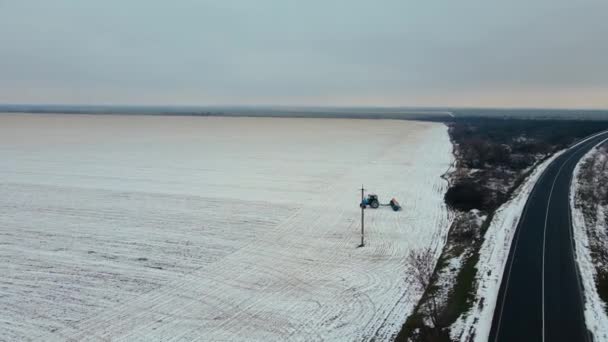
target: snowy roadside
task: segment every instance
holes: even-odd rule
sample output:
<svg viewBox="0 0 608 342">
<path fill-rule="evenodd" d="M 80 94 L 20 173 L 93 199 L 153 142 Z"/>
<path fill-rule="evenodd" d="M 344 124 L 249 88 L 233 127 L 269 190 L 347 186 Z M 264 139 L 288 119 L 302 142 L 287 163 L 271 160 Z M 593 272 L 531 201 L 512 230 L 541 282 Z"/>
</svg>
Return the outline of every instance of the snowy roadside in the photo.
<svg viewBox="0 0 608 342">
<path fill-rule="evenodd" d="M 608 155 L 605 150 L 600 149 L 597 145 L 592 149 L 580 160 L 575 169 L 570 190 L 570 203 L 572 216 L 571 218 L 575 243 L 576 260 L 578 264 L 585 296 L 585 317 L 586 325 L 597 341 L 608 341 L 608 318 L 605 305 L 598 292 L 596 284 L 598 277 L 598 268 L 604 266 L 595 261 L 593 255 L 596 248 L 606 248 L 608 244 L 608 236 L 605 230 L 605 212 L 608 208 L 600 203 L 596 202 L 594 198 L 583 196 L 583 191 L 585 187 L 593 192 L 597 191 L 595 188 L 600 179 L 601 170 L 597 170 L 594 166 L 605 165 L 607 161 Z M 585 209 L 593 206 L 594 211 L 586 214 Z M 592 172 L 585 177 L 585 171 Z"/>
<path fill-rule="evenodd" d="M 471 310 L 461 315 L 451 327 L 450 334 L 452 339 L 459 341 L 487 341 L 490 332 L 492 319 L 501 282 L 514 234 L 528 198 L 536 182 L 548 165 L 563 152 L 559 152 L 539 164 L 523 184 L 515 191 L 514 196 L 497 210 L 485 235 L 483 244 L 480 250 L 479 261 L 477 265 L 478 272 L 476 277 L 477 289 Z"/>
</svg>

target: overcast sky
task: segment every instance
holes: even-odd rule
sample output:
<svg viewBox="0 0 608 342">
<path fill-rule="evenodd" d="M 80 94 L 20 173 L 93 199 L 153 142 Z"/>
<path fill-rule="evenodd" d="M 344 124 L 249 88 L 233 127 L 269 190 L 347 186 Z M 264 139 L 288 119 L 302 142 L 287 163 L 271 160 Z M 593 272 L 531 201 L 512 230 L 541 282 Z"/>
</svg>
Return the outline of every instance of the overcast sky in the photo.
<svg viewBox="0 0 608 342">
<path fill-rule="evenodd" d="M 141 0 L 0 0 L 0 103 L 146 104 L 207 105 L 230 104 L 427 106 L 583 107 L 608 108 L 608 0 L 515 0 L 503 1 L 405 0 L 345 1 L 323 0 L 181 0 L 171 1 Z"/>
</svg>

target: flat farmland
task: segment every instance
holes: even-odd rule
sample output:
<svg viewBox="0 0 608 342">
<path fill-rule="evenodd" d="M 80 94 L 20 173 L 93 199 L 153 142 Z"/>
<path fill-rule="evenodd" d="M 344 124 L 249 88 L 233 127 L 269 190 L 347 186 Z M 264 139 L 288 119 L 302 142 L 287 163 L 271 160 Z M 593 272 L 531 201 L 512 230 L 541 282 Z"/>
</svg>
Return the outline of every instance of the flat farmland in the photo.
<svg viewBox="0 0 608 342">
<path fill-rule="evenodd" d="M 421 295 L 408 273 L 405 260 L 410 251 L 424 247 L 441 248 L 451 219 L 442 199 L 448 185 L 441 177 L 453 161 L 447 127 L 438 123 L 386 120 L 192 117 L 97 115 L 57 115 L 0 114 L 0 340 L 224 341 L 239 340 L 270 341 L 297 340 L 385 340 L 396 334 Z M 366 246 L 360 249 L 360 188 L 362 183 L 385 203 L 396 196 L 404 210 L 395 213 L 388 206 L 366 211 Z"/>
</svg>

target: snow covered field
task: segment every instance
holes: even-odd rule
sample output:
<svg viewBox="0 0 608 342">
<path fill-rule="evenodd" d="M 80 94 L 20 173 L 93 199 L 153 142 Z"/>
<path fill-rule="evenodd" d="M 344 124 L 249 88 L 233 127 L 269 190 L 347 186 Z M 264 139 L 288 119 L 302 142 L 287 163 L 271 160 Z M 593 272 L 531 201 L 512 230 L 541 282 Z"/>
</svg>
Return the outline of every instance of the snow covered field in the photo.
<svg viewBox="0 0 608 342">
<path fill-rule="evenodd" d="M 352 340 L 386 339 L 397 332 L 419 297 L 406 272 L 405 258 L 410 250 L 430 245 L 441 249 L 450 220 L 442 199 L 447 185 L 440 177 L 453 161 L 446 126 L 435 123 L 377 120 L 46 115 L 0 115 L 0 340 L 199 340 L 210 341 L 235 340 Z M 359 242 L 359 187 L 363 183 L 385 203 L 394 195 L 404 207 L 398 214 L 387 208 L 366 211 L 366 248 L 356 248 Z"/>
</svg>

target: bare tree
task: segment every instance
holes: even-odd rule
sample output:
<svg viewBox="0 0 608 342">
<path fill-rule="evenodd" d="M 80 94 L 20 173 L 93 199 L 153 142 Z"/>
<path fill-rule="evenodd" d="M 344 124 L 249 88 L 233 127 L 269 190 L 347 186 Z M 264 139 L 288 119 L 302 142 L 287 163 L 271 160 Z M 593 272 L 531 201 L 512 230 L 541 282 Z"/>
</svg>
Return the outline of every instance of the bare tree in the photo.
<svg viewBox="0 0 608 342">
<path fill-rule="evenodd" d="M 410 252 L 407 258 L 407 263 L 416 285 L 423 291 L 425 291 L 424 301 L 421 307 L 426 313 L 432 324 L 432 334 L 437 334 L 441 332 L 440 315 L 441 310 L 437 298 L 437 292 L 429 289 L 435 266 L 433 250 L 429 247 L 419 250 L 414 250 Z"/>
<path fill-rule="evenodd" d="M 407 258 L 407 264 L 409 268 L 412 273 L 417 286 L 423 291 L 428 288 L 433 274 L 434 266 L 434 255 L 430 247 L 428 247 L 421 250 L 412 250 L 409 254 Z"/>
</svg>

